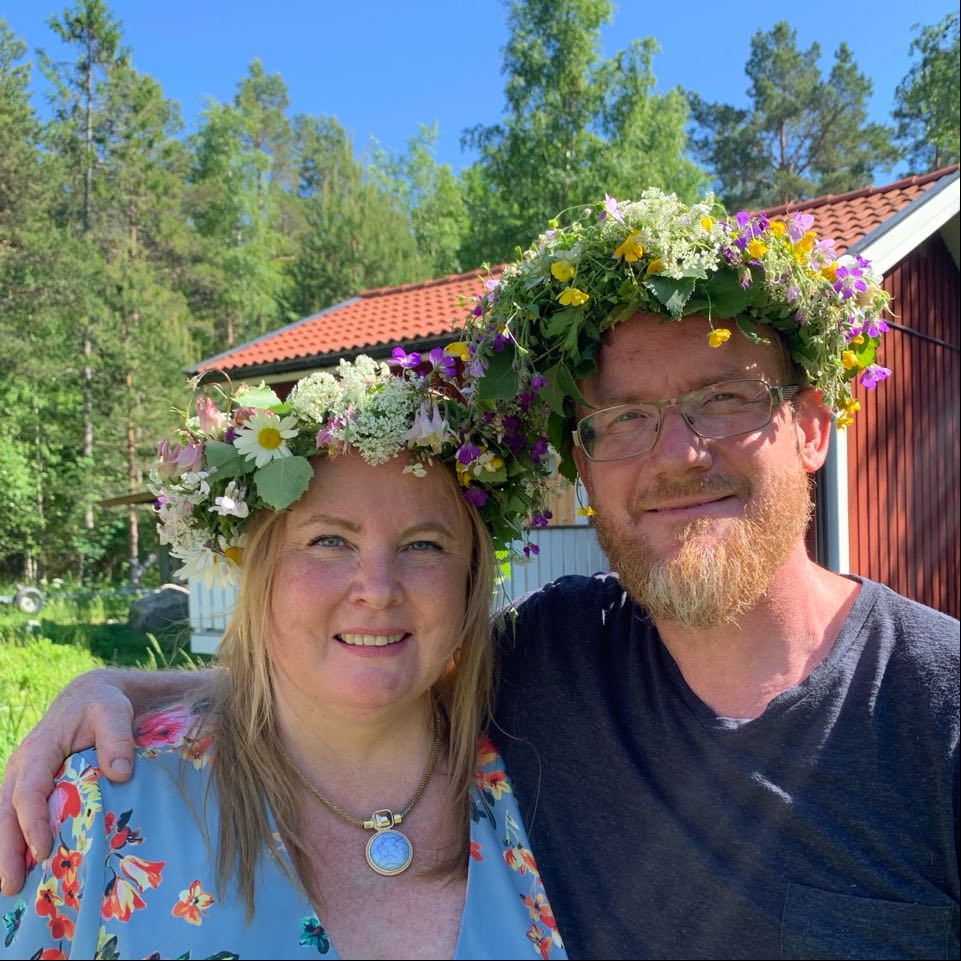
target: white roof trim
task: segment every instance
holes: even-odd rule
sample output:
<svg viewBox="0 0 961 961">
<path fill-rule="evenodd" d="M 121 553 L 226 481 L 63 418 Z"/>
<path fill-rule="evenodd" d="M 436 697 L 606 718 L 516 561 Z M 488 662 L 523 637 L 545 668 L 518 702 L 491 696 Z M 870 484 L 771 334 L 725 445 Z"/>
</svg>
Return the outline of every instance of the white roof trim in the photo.
<svg viewBox="0 0 961 961">
<path fill-rule="evenodd" d="M 885 273 L 902 260 L 961 210 L 961 172 L 957 171 L 938 181 L 906 207 L 871 231 L 850 248 L 850 253 L 860 253 L 867 257 L 879 272 Z"/>
</svg>

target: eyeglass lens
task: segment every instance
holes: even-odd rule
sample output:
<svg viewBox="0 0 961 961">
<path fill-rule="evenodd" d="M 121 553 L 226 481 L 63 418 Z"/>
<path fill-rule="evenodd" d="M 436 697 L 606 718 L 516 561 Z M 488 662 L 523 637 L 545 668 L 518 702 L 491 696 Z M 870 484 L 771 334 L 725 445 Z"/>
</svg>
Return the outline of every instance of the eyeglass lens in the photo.
<svg viewBox="0 0 961 961">
<path fill-rule="evenodd" d="M 770 420 L 773 400 L 770 386 L 761 380 L 736 380 L 709 385 L 673 399 L 654 403 L 639 403 L 617 406 L 598 411 L 582 419 L 577 427 L 580 443 L 590 457 L 597 460 L 621 459 L 647 451 L 655 444 L 664 408 L 676 405 L 689 426 L 700 436 L 715 439 L 749 432 L 763 428 Z"/>
</svg>

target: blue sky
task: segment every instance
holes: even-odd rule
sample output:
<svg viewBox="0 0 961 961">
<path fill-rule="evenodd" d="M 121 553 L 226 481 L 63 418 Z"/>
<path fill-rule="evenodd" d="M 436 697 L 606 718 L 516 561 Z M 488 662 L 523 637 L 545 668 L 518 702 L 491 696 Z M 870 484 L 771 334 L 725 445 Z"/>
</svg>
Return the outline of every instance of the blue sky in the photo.
<svg viewBox="0 0 961 961">
<path fill-rule="evenodd" d="M 504 4 L 498 0 L 366 0 L 362 3 L 322 0 L 113 0 L 109 6 L 122 22 L 136 68 L 157 78 L 166 96 L 180 103 L 188 131 L 193 128 L 207 98 L 228 101 L 252 57 L 259 57 L 268 72 L 280 72 L 288 86 L 292 111 L 335 116 L 353 135 L 355 148 L 362 151 L 371 135 L 391 150 L 401 150 L 420 124 L 439 123 L 438 159 L 459 168 L 473 158 L 461 151 L 459 140 L 464 128 L 498 121 L 504 106 L 501 52 L 507 38 Z M 950 0 L 916 0 L 855 5 L 817 2 L 786 4 L 683 2 L 654 4 L 647 0 L 620 0 L 613 23 L 603 30 L 603 51 L 608 57 L 635 38 L 654 36 L 662 48 L 653 65 L 659 92 L 681 84 L 706 98 L 745 106 L 747 82 L 744 72 L 752 34 L 786 18 L 796 30 L 801 48 L 819 41 L 825 74 L 841 41 L 849 43 L 859 67 L 874 83 L 871 119 L 887 122 L 896 87 L 910 66 L 908 51 L 914 23 L 933 24 L 953 8 Z M 40 46 L 55 56 L 58 48 L 45 20 L 66 5 L 65 0 L 2 0 L 0 13 L 31 51 Z M 35 73 L 38 108 L 43 79 Z"/>
</svg>

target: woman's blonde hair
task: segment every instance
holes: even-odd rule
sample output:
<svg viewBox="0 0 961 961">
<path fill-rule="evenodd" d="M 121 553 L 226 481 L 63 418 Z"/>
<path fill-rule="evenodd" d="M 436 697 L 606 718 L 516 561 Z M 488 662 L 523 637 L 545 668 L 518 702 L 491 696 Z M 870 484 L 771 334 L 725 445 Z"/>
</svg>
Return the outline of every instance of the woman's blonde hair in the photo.
<svg viewBox="0 0 961 961">
<path fill-rule="evenodd" d="M 262 855 L 278 857 L 268 818 L 268 806 L 301 881 L 316 905 L 322 897 L 311 882 L 310 854 L 299 829 L 302 784 L 284 755 L 277 727 L 267 641 L 271 623 L 271 601 L 277 567 L 283 547 L 287 514 L 264 512 L 250 519 L 241 580 L 235 608 L 218 650 L 218 663 L 227 670 L 217 671 L 210 697 L 215 754 L 209 787 L 216 792 L 219 809 L 216 885 L 221 896 L 232 878 L 245 902 L 248 920 L 253 916 L 256 866 Z M 455 848 L 433 870 L 453 877 L 466 871 L 470 794 L 477 739 L 488 717 L 492 693 L 493 658 L 490 631 L 490 609 L 495 567 L 492 542 L 476 508 L 462 500 L 454 474 L 446 465 L 439 465 L 449 490 L 469 519 L 473 541 L 464 619 L 453 659 L 432 690 L 431 697 L 448 719 L 449 806 L 464 829 Z"/>
</svg>

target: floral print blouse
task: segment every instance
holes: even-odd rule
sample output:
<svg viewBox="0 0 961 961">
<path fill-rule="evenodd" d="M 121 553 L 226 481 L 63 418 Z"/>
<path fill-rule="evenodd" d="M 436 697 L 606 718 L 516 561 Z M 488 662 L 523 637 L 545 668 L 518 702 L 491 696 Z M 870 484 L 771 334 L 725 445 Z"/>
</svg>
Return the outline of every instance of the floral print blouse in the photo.
<svg viewBox="0 0 961 961">
<path fill-rule="evenodd" d="M 137 739 L 139 759 L 132 780 L 119 786 L 100 776 L 93 750 L 71 755 L 58 775 L 50 803 L 54 840 L 51 856 L 40 864 L 33 861 L 22 893 L 0 899 L 3 926 L 0 958 L 181 958 L 339 958 L 336 949 L 308 898 L 272 857 L 259 858 L 254 919 L 245 927 L 243 902 L 230 896 L 220 901 L 215 895 L 214 868 L 201 829 L 183 797 L 186 791 L 196 812 L 202 811 L 212 755 L 210 735 L 190 736 L 193 716 L 183 709 L 174 709 L 142 719 Z M 502 761 L 489 739 L 479 741 L 472 799 L 467 891 L 454 958 L 567 958 Z M 212 794 L 207 808 L 210 825 L 216 823 L 216 797 Z M 287 857 L 277 835 L 279 856 Z"/>
</svg>

